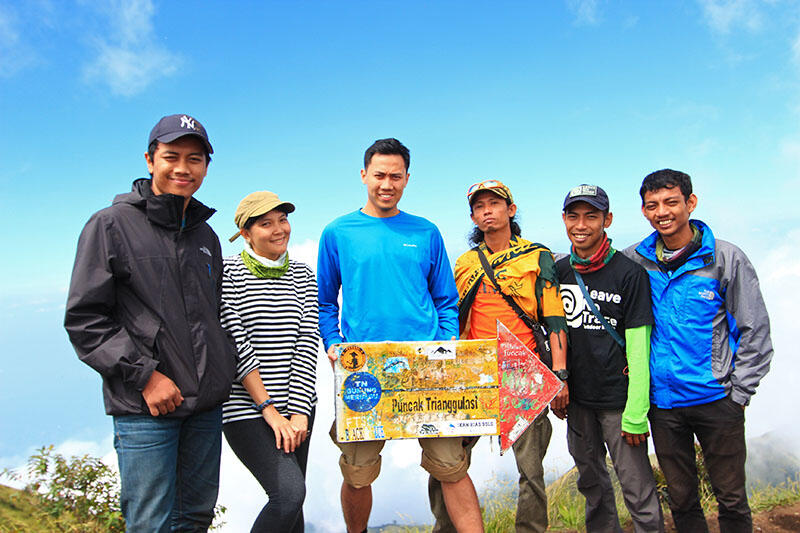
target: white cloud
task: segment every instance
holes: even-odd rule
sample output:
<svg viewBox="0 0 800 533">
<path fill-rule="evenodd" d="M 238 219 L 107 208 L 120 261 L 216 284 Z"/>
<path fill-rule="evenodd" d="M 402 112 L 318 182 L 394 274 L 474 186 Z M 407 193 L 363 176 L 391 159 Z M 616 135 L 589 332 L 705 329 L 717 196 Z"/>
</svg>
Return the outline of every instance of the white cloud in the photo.
<svg viewBox="0 0 800 533">
<path fill-rule="evenodd" d="M 704 16 L 712 30 L 721 34 L 727 34 L 731 31 L 740 28 L 752 32 L 756 32 L 761 29 L 763 22 L 761 10 L 761 2 L 754 0 L 699 0 Z"/>
<path fill-rule="evenodd" d="M 400 469 L 413 468 L 419 464 L 420 458 L 420 446 L 414 439 L 406 439 L 393 442 L 384 453 L 384 456 L 388 456 L 389 461 L 384 462 L 384 465 L 394 468 Z"/>
<path fill-rule="evenodd" d="M 19 32 L 17 28 L 17 22 L 16 18 L 8 8 L 0 5 L 0 45 L 4 49 L 12 47 L 19 42 Z"/>
<path fill-rule="evenodd" d="M 600 19 L 598 0 L 567 0 L 567 7 L 572 12 L 575 17 L 575 23 L 579 25 L 595 25 L 599 23 Z"/>
<path fill-rule="evenodd" d="M 109 435 L 100 442 L 81 440 L 68 440 L 61 443 L 54 448 L 54 453 L 60 454 L 66 457 L 79 456 L 86 454 L 96 457 L 100 457 L 104 463 L 116 469 L 117 465 L 116 454 L 113 449 L 113 435 Z"/>
<path fill-rule="evenodd" d="M 6 6 L 0 5 L 0 78 L 5 77 L 9 77 L 34 61 L 34 56 L 28 47 L 21 38 L 21 28 L 22 24 L 18 14 L 12 10 L 10 6 Z"/>
<path fill-rule="evenodd" d="M 83 69 L 85 80 L 107 84 L 115 95 L 130 96 L 141 92 L 149 85 L 160 78 L 169 76 L 176 72 L 181 62 L 181 57 L 158 44 L 153 25 L 153 18 L 155 9 L 151 0 L 112 0 L 102 8 L 102 12 L 109 22 L 108 30 L 105 35 L 95 37 L 95 45 L 97 49 L 97 57 Z"/>
<path fill-rule="evenodd" d="M 66 440 L 53 448 L 52 454 L 57 454 L 67 458 L 88 455 L 99 458 L 106 465 L 118 471 L 116 454 L 113 448 L 113 435 L 110 434 L 100 442 L 75 439 Z M 17 465 L 9 468 L 21 477 L 17 479 L 2 478 L 3 483 L 16 488 L 22 488 L 30 478 L 27 474 L 27 466 L 29 458 L 38 453 L 41 447 L 27 449 L 23 455 L 18 455 L 0 458 L 0 465 Z"/>
<path fill-rule="evenodd" d="M 759 277 L 761 288 L 770 318 L 772 339 L 775 351 L 770 371 L 760 385 L 747 411 L 748 421 L 748 437 L 754 437 L 769 431 L 790 432 L 796 435 L 799 430 L 786 422 L 785 411 L 775 406 L 791 406 L 800 404 L 800 389 L 796 386 L 800 377 L 800 354 L 797 348 L 795 325 L 797 310 L 796 298 L 800 291 L 800 266 L 794 260 L 796 253 L 793 243 L 800 239 L 800 227 L 787 231 L 784 245 L 777 247 L 761 257 L 753 258 Z M 795 439 L 795 450 L 800 452 L 800 446 Z"/>
<path fill-rule="evenodd" d="M 306 263 L 313 271 L 316 271 L 318 248 L 318 241 L 307 239 L 298 245 L 290 244 L 288 251 L 290 258 Z"/>
<path fill-rule="evenodd" d="M 24 315 L 29 315 L 33 313 L 45 313 L 62 312 L 65 308 L 65 291 L 57 288 L 47 293 L 45 288 L 42 293 L 36 294 L 25 293 L 26 287 L 19 287 L 17 288 L 2 288 L 0 296 L 0 320 L 6 320 Z"/>
</svg>

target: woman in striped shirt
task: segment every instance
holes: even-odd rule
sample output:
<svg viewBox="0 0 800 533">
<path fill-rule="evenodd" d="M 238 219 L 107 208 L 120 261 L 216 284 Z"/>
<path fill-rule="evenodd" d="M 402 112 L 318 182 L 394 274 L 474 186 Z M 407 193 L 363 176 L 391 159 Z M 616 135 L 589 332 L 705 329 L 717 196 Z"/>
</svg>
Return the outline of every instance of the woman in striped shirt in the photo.
<svg viewBox="0 0 800 533">
<path fill-rule="evenodd" d="M 235 221 L 239 230 L 230 240 L 243 236 L 246 245 L 240 255 L 224 258 L 221 322 L 236 341 L 239 357 L 236 379 L 233 384 L 229 400 L 223 406 L 223 430 L 230 447 L 261 484 L 269 498 L 253 525 L 251 531 L 303 532 L 304 526 L 302 507 L 305 496 L 305 478 L 309 441 L 317 399 L 315 391 L 316 365 L 319 342 L 317 288 L 314 275 L 306 264 L 289 259 L 287 249 L 291 229 L 287 215 L 296 209 L 291 203 L 283 202 L 271 191 L 259 191 L 249 195 L 241 201 L 235 215 Z"/>
</svg>

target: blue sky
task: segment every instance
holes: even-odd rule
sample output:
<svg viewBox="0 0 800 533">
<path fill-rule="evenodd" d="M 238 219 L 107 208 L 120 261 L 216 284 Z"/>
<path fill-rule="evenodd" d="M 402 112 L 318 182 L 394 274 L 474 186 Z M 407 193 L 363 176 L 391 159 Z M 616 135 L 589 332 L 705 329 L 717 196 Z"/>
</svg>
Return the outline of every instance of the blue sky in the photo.
<svg viewBox="0 0 800 533">
<path fill-rule="evenodd" d="M 696 215 L 711 225 L 718 237 L 736 242 L 756 264 L 772 319 L 777 359 L 748 411 L 749 436 L 782 428 L 774 404 L 800 401 L 796 344 L 791 337 L 800 272 L 794 259 L 800 224 L 795 197 L 800 177 L 800 6 L 788 0 L 693 0 L 662 2 L 567 0 L 563 2 L 204 2 L 0 0 L 0 223 L 4 253 L 0 271 L 0 467 L 17 465 L 37 446 L 52 443 L 68 450 L 110 451 L 110 420 L 103 414 L 99 378 L 76 359 L 60 323 L 78 233 L 88 217 L 146 173 L 143 156 L 150 127 L 165 113 L 191 113 L 205 124 L 216 152 L 198 199 L 219 210 L 210 223 L 222 237 L 225 254 L 237 253 L 239 244 L 227 244 L 237 201 L 252 190 L 271 189 L 294 203 L 292 252 L 313 263 L 317 240 L 327 221 L 363 205 L 366 196 L 358 175 L 364 150 L 376 138 L 396 136 L 412 150 L 411 178 L 400 208 L 433 220 L 441 229 L 452 261 L 467 248 L 466 187 L 483 178 L 499 178 L 511 187 L 519 207 L 524 236 L 563 251 L 567 246 L 559 209 L 568 188 L 586 181 L 607 189 L 615 216 L 610 232 L 616 246 L 628 246 L 651 230 L 639 212 L 638 185 L 648 172 L 669 166 L 692 174 L 700 202 Z M 378 485 L 374 521 L 398 519 L 397 513 L 425 520 L 423 479 L 412 465 L 417 459 L 414 443 L 391 443 L 387 466 L 395 476 L 407 476 L 408 510 L 383 502 Z M 336 458 L 321 429 L 312 445 L 315 482 L 326 493 L 308 496 L 330 508 L 311 517 L 335 530 L 337 471 L 329 466 Z M 548 459 L 555 469 L 564 462 L 563 427 L 557 425 Z M 513 470 L 513 460 L 489 461 L 478 477 Z M 319 366 L 320 393 L 324 404 L 330 388 L 328 368 Z M 235 458 L 224 466 L 223 487 L 248 481 L 225 476 L 235 468 Z M 247 523 L 229 503 L 232 526 Z M 330 423 L 322 412 L 318 429 Z"/>
</svg>

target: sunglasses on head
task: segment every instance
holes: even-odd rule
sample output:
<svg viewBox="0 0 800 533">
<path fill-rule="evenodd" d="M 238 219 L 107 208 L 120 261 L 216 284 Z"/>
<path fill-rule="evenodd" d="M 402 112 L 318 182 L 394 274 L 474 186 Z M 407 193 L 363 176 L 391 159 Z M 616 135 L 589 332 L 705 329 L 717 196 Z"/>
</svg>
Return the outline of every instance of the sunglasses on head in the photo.
<svg viewBox="0 0 800 533">
<path fill-rule="evenodd" d="M 493 189 L 503 189 L 503 184 L 496 180 L 487 180 L 476 183 L 469 187 L 467 194 L 468 198 L 474 193 L 479 190 L 486 189 L 490 190 Z"/>
</svg>

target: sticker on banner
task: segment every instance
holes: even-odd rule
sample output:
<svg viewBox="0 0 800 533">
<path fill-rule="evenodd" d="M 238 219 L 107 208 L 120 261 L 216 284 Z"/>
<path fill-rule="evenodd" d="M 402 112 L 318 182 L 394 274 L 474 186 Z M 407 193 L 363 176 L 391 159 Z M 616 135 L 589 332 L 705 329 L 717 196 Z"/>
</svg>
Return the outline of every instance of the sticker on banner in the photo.
<svg viewBox="0 0 800 533">
<path fill-rule="evenodd" d="M 420 348 L 421 352 L 431 360 L 451 360 L 456 358 L 456 344 L 451 342 L 430 345 Z"/>
<path fill-rule="evenodd" d="M 361 412 L 369 411 L 377 405 L 380 399 L 382 390 L 379 382 L 377 378 L 371 374 L 366 372 L 358 372 L 350 375 L 345 379 L 343 387 L 343 401 L 352 411 Z"/>
</svg>

